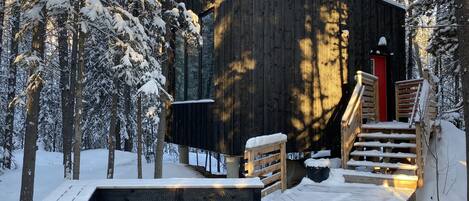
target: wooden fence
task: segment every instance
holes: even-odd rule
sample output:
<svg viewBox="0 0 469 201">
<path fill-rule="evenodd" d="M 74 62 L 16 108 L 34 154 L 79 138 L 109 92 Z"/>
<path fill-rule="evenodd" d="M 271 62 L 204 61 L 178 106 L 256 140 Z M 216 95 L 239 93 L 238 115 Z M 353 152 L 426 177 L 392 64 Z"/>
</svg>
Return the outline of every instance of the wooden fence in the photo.
<svg viewBox="0 0 469 201">
<path fill-rule="evenodd" d="M 262 197 L 263 197 L 277 190 L 282 189 L 282 193 L 287 188 L 286 155 L 286 140 L 282 140 L 277 142 L 266 144 L 256 147 L 250 148 L 246 148 L 244 156 L 246 161 L 245 166 L 245 177 L 259 177 L 264 184 L 264 188 L 261 192 Z"/>
</svg>

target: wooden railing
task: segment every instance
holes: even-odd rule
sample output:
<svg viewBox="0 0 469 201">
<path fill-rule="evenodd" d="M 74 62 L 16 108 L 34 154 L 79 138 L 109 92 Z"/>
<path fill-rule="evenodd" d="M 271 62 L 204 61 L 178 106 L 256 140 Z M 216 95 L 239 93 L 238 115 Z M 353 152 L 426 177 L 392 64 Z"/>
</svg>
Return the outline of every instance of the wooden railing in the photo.
<svg viewBox="0 0 469 201">
<path fill-rule="evenodd" d="M 357 82 L 363 85 L 364 86 L 363 99 L 362 114 L 363 112 L 363 119 L 367 119 L 369 121 L 378 121 L 379 117 L 379 109 L 378 105 L 379 101 L 379 96 L 378 79 L 376 76 L 360 71 L 358 71 L 356 76 Z"/>
<path fill-rule="evenodd" d="M 244 157 L 246 162 L 245 165 L 245 177 L 259 177 L 264 184 L 264 188 L 261 192 L 262 197 L 263 197 L 277 190 L 282 189 L 282 193 L 287 188 L 286 157 L 286 140 L 282 140 L 271 143 L 265 144 L 255 147 L 246 148 Z"/>
<path fill-rule="evenodd" d="M 407 118 L 409 122 L 413 122 L 416 113 L 417 105 L 418 100 L 419 96 L 418 95 L 421 90 L 423 79 L 416 79 L 412 80 L 399 81 L 395 83 L 395 88 L 396 110 L 396 120 L 403 118 Z"/>
<path fill-rule="evenodd" d="M 437 112 L 437 108 L 435 92 L 434 88 L 435 84 L 430 82 L 432 81 L 428 77 L 428 72 L 424 70 L 424 78 L 420 81 L 421 83 L 417 95 L 418 95 L 415 99 L 415 103 L 414 111 L 409 122 L 410 126 L 415 125 L 416 131 L 416 153 L 417 157 L 416 159 L 417 169 L 416 173 L 419 179 L 418 184 L 419 188 L 423 186 L 424 170 L 425 164 L 429 143 L 430 137 L 433 131 L 433 126 L 432 122 L 436 117 Z"/>
<path fill-rule="evenodd" d="M 349 159 L 349 155 L 353 146 L 356 136 L 361 132 L 362 124 L 363 119 L 376 120 L 378 119 L 379 111 L 377 106 L 378 100 L 377 102 L 378 95 L 377 84 L 378 78 L 370 74 L 359 71 L 358 70 L 356 78 L 357 82 L 351 98 L 345 111 L 341 121 L 341 140 L 342 162 L 342 167 L 347 169 L 347 163 Z"/>
</svg>

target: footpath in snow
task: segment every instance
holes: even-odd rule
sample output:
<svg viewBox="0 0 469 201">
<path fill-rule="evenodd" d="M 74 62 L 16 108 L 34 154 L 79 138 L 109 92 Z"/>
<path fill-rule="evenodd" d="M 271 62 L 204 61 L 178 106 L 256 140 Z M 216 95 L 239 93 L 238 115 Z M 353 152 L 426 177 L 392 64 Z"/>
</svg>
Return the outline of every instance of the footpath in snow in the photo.
<svg viewBox="0 0 469 201">
<path fill-rule="evenodd" d="M 64 181 L 63 176 L 62 153 L 41 151 L 37 152 L 35 185 L 34 194 L 34 200 L 41 200 L 56 188 Z M 82 151 L 81 156 L 81 171 L 80 175 L 82 180 L 106 179 L 106 173 L 108 150 L 100 149 L 98 150 L 92 150 Z M 8 171 L 4 174 L 0 176 L 0 201 L 17 201 L 19 198 L 23 155 L 23 151 L 16 151 L 14 154 L 15 161 L 19 164 L 17 170 Z M 137 155 L 134 153 L 116 151 L 115 172 L 114 178 L 119 179 L 137 179 Z M 163 178 L 201 178 L 203 176 L 184 165 L 173 163 L 169 158 L 165 158 L 163 169 Z M 154 168 L 154 163 L 147 163 L 144 160 L 142 164 L 143 174 L 143 178 L 149 179 L 153 178 Z"/>
</svg>

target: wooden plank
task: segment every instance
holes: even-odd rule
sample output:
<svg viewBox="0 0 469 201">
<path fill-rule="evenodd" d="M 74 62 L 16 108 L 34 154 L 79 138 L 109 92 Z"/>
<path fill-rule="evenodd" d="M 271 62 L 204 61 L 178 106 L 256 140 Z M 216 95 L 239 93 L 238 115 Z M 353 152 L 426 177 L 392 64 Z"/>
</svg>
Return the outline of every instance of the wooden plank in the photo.
<svg viewBox="0 0 469 201">
<path fill-rule="evenodd" d="M 278 172 L 276 173 L 271 176 L 265 178 L 261 180 L 264 184 L 266 186 L 267 186 L 273 183 L 274 182 L 281 180 L 281 172 Z"/>
<path fill-rule="evenodd" d="M 287 158 L 286 151 L 286 143 L 282 143 L 281 146 L 281 166 L 281 172 L 280 170 L 281 176 L 281 180 L 282 184 L 281 186 L 282 192 L 286 190 L 287 188 L 287 161 L 286 156 Z"/>
<path fill-rule="evenodd" d="M 269 164 L 276 161 L 280 161 L 281 157 L 281 154 L 279 153 L 275 153 L 277 154 L 273 154 L 266 157 L 260 158 L 262 159 L 257 159 L 253 161 L 254 165 L 255 166 L 259 166 L 267 164 Z"/>
<path fill-rule="evenodd" d="M 277 190 L 281 189 L 281 183 L 279 182 L 277 182 L 272 185 L 266 188 L 261 191 L 261 196 L 263 197 Z"/>
<path fill-rule="evenodd" d="M 280 163 L 276 163 L 276 164 L 263 168 L 259 170 L 255 170 L 253 174 L 251 175 L 254 176 L 262 176 L 268 173 L 271 173 L 275 171 L 279 171 L 281 167 L 281 164 Z"/>
<path fill-rule="evenodd" d="M 413 179 L 409 179 L 393 178 L 383 178 L 370 176 L 358 175 L 343 175 L 346 183 L 362 183 L 369 184 L 382 185 L 391 187 L 402 188 L 406 188 L 415 189 L 417 186 L 417 180 Z"/>
</svg>

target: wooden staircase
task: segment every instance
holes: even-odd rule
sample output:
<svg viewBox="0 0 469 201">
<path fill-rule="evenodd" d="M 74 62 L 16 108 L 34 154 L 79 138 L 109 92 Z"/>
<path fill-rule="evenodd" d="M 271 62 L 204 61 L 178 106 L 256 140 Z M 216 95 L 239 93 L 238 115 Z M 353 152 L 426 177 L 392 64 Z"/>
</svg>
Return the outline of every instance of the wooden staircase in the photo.
<svg viewBox="0 0 469 201">
<path fill-rule="evenodd" d="M 404 119 L 408 122 L 377 122 L 379 116 L 378 103 L 379 98 L 377 85 L 378 77 L 358 71 L 356 78 L 357 84 L 351 99 L 342 119 L 341 133 L 342 137 L 342 166 L 348 169 L 357 170 L 344 175 L 345 181 L 352 183 L 365 183 L 413 189 L 423 185 L 422 179 L 426 153 L 425 141 L 429 138 L 431 131 L 431 121 L 435 116 L 436 111 L 432 99 L 434 97 L 432 89 L 428 81 L 424 79 L 396 82 L 396 120 Z"/>
</svg>

